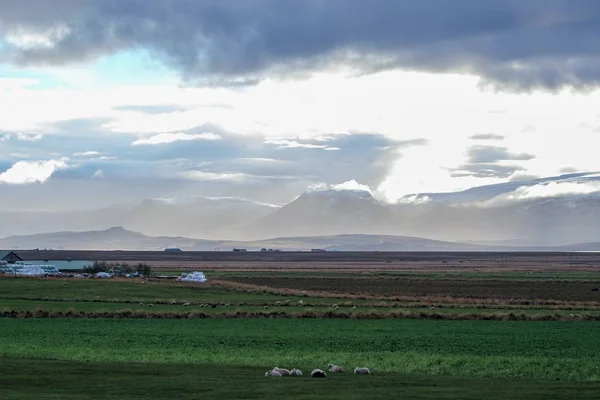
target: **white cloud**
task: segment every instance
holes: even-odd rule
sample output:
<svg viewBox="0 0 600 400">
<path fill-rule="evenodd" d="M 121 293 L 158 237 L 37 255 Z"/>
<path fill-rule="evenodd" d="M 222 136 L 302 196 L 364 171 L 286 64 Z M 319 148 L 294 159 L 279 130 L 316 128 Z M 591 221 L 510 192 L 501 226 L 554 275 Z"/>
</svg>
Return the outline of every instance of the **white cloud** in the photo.
<svg viewBox="0 0 600 400">
<path fill-rule="evenodd" d="M 369 186 L 362 184 L 359 183 L 355 180 L 350 180 L 340 184 L 334 185 L 332 185 L 332 189 L 337 190 L 361 190 L 369 192 L 371 192 L 371 188 Z"/>
<path fill-rule="evenodd" d="M 425 196 L 420 196 L 417 194 L 412 195 L 406 196 L 398 200 L 398 204 L 416 204 L 414 205 L 422 204 L 426 204 L 430 202 L 431 200 L 428 196 L 424 195 Z"/>
<path fill-rule="evenodd" d="M 29 31 L 22 28 L 9 31 L 4 38 L 6 42 L 12 45 L 25 50 L 44 48 L 52 48 L 55 46 L 56 42 L 65 37 L 71 30 L 64 24 L 62 25 L 57 25 L 49 29 L 42 31 Z"/>
<path fill-rule="evenodd" d="M 104 174 L 102 170 L 101 169 L 97 169 L 92 176 L 93 179 L 100 179 L 104 177 Z"/>
<path fill-rule="evenodd" d="M 567 195 L 588 194 L 600 191 L 600 182 L 587 182 L 583 183 L 567 182 L 551 182 L 546 184 L 540 184 L 532 186 L 526 186 L 520 187 L 514 191 L 506 195 L 505 198 L 509 200 L 517 200 L 535 198 L 553 197 Z"/>
<path fill-rule="evenodd" d="M 4 135 L 0 137 L 0 142 L 4 142 L 12 140 L 14 140 L 32 142 L 36 142 L 42 139 L 44 135 L 38 134 L 32 134 L 19 133 L 15 134 L 4 134 Z"/>
<path fill-rule="evenodd" d="M 12 167 L 0 174 L 0 183 L 17 184 L 25 184 L 38 182 L 41 183 L 46 182 L 52 175 L 56 171 L 66 169 L 68 169 L 67 158 L 63 158 L 59 160 L 37 161 L 20 161 L 14 164 Z"/>
<path fill-rule="evenodd" d="M 283 139 L 268 139 L 263 142 L 266 144 L 270 144 L 277 145 L 279 149 L 288 148 L 299 148 L 316 149 L 320 149 L 332 151 L 341 150 L 337 147 L 332 147 L 325 145 L 321 145 L 306 143 L 301 143 L 295 140 Z"/>
<path fill-rule="evenodd" d="M 353 179 L 339 184 L 328 184 L 324 182 L 315 183 L 309 186 L 309 190 L 315 191 L 322 190 L 334 190 L 338 191 L 347 190 L 353 190 L 366 191 L 372 194 L 372 189 L 367 185 L 361 184 L 357 182 L 357 181 Z"/>
<path fill-rule="evenodd" d="M 241 181 L 249 178 L 249 174 L 239 173 L 217 173 L 201 171 L 185 171 L 179 174 L 184 178 L 189 180 L 208 181 Z"/>
<path fill-rule="evenodd" d="M 195 134 L 179 133 L 161 133 L 150 137 L 138 139 L 132 143 L 133 146 L 142 145 L 151 145 L 166 144 L 178 141 L 205 140 L 220 140 L 221 136 L 217 134 L 208 132 L 206 133 Z"/>
<path fill-rule="evenodd" d="M 100 152 L 96 151 L 86 151 L 84 152 L 78 152 L 73 154 L 73 156 L 85 157 L 96 156 L 100 155 Z"/>
<path fill-rule="evenodd" d="M 17 133 L 16 138 L 21 141 L 25 141 L 34 142 L 41 140 L 44 136 L 40 134 L 31 134 Z"/>
</svg>

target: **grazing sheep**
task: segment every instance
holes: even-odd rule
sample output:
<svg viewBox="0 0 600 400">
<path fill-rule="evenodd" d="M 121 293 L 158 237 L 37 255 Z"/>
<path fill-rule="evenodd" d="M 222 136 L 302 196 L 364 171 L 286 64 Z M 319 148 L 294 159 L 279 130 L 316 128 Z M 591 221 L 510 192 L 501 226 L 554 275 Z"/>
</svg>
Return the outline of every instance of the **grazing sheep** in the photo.
<svg viewBox="0 0 600 400">
<path fill-rule="evenodd" d="M 302 376 L 303 374 L 301 370 L 295 368 L 290 371 L 290 376 Z"/>
<path fill-rule="evenodd" d="M 311 377 L 316 378 L 324 378 L 326 377 L 326 373 L 322 370 L 320 369 L 316 369 L 311 372 Z"/>
<path fill-rule="evenodd" d="M 187 307 L 191 305 L 191 303 L 189 302 L 187 302 L 182 304 L 184 305 L 182 306 Z"/>
<path fill-rule="evenodd" d="M 287 300 L 283 303 L 287 305 L 290 303 L 290 300 Z"/>
<path fill-rule="evenodd" d="M 432 306 L 431 305 L 430 310 L 434 310 L 435 308 L 436 307 Z"/>
<path fill-rule="evenodd" d="M 282 303 L 280 301 L 276 301 L 275 304 L 275 305 L 279 305 Z"/>
<path fill-rule="evenodd" d="M 339 306 L 336 304 L 335 304 L 331 307 L 335 310 L 339 309 Z"/>
<path fill-rule="evenodd" d="M 265 306 L 264 307 L 265 310 L 269 310 L 269 306 L 267 305 Z"/>
<path fill-rule="evenodd" d="M 370 374 L 370 370 L 368 368 L 364 367 L 356 367 L 354 370 L 354 374 L 361 375 L 363 375 Z"/>
<path fill-rule="evenodd" d="M 344 371 L 343 367 L 335 365 L 329 364 L 328 367 L 328 371 L 331 372 L 342 372 Z"/>
<path fill-rule="evenodd" d="M 175 305 L 177 302 L 174 300 L 172 300 L 172 302 L 171 300 L 169 304 L 171 305 Z"/>
<path fill-rule="evenodd" d="M 299 300 L 298 303 L 298 305 L 303 306 L 301 305 L 305 305 L 304 304 L 303 300 Z"/>
<path fill-rule="evenodd" d="M 265 372 L 265 377 L 280 377 L 282 376 L 279 372 L 272 370 Z"/>
<path fill-rule="evenodd" d="M 271 370 L 277 372 L 283 376 L 288 376 L 290 375 L 290 371 L 289 370 L 284 368 L 275 367 Z"/>
<path fill-rule="evenodd" d="M 148 304 L 148 307 L 153 307 L 153 304 Z"/>
<path fill-rule="evenodd" d="M 140 306 L 144 306 L 144 303 L 142 302 L 140 302 Z"/>
<path fill-rule="evenodd" d="M 357 307 L 358 306 L 353 306 L 352 309 L 356 309 Z"/>
<path fill-rule="evenodd" d="M 229 304 L 225 304 L 225 307 L 229 307 L 231 305 Z"/>
</svg>

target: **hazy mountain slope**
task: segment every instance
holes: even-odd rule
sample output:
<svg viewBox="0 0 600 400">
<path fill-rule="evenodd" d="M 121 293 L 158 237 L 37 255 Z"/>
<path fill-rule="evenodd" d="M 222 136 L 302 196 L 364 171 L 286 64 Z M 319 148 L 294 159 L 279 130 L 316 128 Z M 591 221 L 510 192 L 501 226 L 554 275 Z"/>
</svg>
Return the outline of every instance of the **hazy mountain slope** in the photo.
<svg viewBox="0 0 600 400">
<path fill-rule="evenodd" d="M 373 198 L 369 192 L 357 190 L 323 190 L 305 193 L 286 205 L 262 218 L 252 225 L 246 228 L 248 235 L 257 235 L 263 237 L 286 236 L 325 235 L 349 233 L 388 233 L 393 231 L 396 225 L 393 211 Z"/>
</svg>

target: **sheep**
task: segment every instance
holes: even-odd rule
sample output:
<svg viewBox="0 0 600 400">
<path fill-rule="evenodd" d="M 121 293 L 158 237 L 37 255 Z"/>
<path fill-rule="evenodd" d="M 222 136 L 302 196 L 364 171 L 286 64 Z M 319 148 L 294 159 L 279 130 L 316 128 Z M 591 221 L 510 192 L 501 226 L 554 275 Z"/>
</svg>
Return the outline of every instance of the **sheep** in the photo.
<svg viewBox="0 0 600 400">
<path fill-rule="evenodd" d="M 272 370 L 265 372 L 265 377 L 280 377 L 282 376 L 279 372 Z"/>
<path fill-rule="evenodd" d="M 435 306 L 431 306 L 430 309 L 430 310 L 434 310 L 435 308 Z"/>
<path fill-rule="evenodd" d="M 140 302 L 140 306 L 142 306 L 143 308 L 144 304 L 143 302 L 142 302 Z"/>
<path fill-rule="evenodd" d="M 289 370 L 284 368 L 275 367 L 271 370 L 277 372 L 283 376 L 288 376 L 290 375 L 290 371 Z"/>
<path fill-rule="evenodd" d="M 279 305 L 282 303 L 280 301 L 276 301 L 275 304 L 275 305 Z"/>
<path fill-rule="evenodd" d="M 171 305 L 175 305 L 177 302 L 174 300 L 173 300 L 168 303 Z"/>
<path fill-rule="evenodd" d="M 354 370 L 354 374 L 361 375 L 363 375 L 370 374 L 370 370 L 368 368 L 364 367 L 356 367 Z"/>
<path fill-rule="evenodd" d="M 182 306 L 187 307 L 191 305 L 191 303 L 189 302 L 187 302 L 182 304 L 184 305 Z"/>
<path fill-rule="evenodd" d="M 269 306 L 267 305 L 265 306 L 264 307 L 265 310 L 269 310 Z"/>
<path fill-rule="evenodd" d="M 326 374 L 323 370 L 319 369 L 316 369 L 311 372 L 311 377 L 316 378 L 324 378 L 327 376 Z"/>
<path fill-rule="evenodd" d="M 226 307 L 229 307 L 231 305 L 227 303 L 228 304 L 223 305 Z"/>
<path fill-rule="evenodd" d="M 290 371 L 290 376 L 302 376 L 303 374 L 301 370 L 295 368 Z"/>
<path fill-rule="evenodd" d="M 301 305 L 305 305 L 304 304 L 303 300 L 299 300 L 298 303 L 298 305 L 303 306 Z"/>
<path fill-rule="evenodd" d="M 286 300 L 284 303 L 285 305 L 289 305 L 290 301 L 291 300 Z"/>
<path fill-rule="evenodd" d="M 335 310 L 338 310 L 339 308 L 340 307 L 336 304 L 335 304 L 331 307 Z"/>
<path fill-rule="evenodd" d="M 353 306 L 352 309 L 356 309 L 357 307 L 358 306 Z"/>
<path fill-rule="evenodd" d="M 153 304 L 148 304 L 148 307 L 153 307 Z"/>
<path fill-rule="evenodd" d="M 328 367 L 328 371 L 331 372 L 342 372 L 344 371 L 343 367 L 335 365 L 329 364 Z"/>
</svg>

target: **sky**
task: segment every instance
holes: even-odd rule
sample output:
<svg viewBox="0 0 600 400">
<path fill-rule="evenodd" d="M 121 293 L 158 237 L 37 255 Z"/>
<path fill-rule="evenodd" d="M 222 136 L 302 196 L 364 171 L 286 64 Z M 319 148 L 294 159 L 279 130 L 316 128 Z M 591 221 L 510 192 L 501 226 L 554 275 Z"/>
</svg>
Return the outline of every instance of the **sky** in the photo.
<svg viewBox="0 0 600 400">
<path fill-rule="evenodd" d="M 370 190 L 377 199 L 393 202 L 414 193 L 459 191 L 469 187 L 598 169 L 596 139 L 600 133 L 600 41 L 600 4 L 593 0 L 498 0 L 493 2 L 429 0 L 300 0 L 154 0 L 1 0 L 0 9 L 0 207 L 48 209 L 91 208 L 138 201 L 148 197 L 236 196 L 279 205 L 312 188 L 361 188 Z"/>
</svg>

